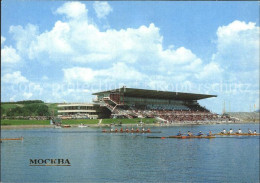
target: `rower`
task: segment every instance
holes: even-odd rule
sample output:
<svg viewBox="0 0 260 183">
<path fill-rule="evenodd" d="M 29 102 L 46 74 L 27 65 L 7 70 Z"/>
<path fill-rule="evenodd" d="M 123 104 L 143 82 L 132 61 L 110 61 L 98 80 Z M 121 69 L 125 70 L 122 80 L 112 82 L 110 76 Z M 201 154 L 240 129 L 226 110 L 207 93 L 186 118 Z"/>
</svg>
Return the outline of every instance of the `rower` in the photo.
<svg viewBox="0 0 260 183">
<path fill-rule="evenodd" d="M 256 130 L 255 129 L 254 134 L 257 134 Z"/>
<path fill-rule="evenodd" d="M 140 131 L 138 127 L 136 130 L 136 132 L 139 132 Z"/>
<path fill-rule="evenodd" d="M 180 130 L 177 134 L 177 136 L 182 136 L 182 135 Z"/>
<path fill-rule="evenodd" d="M 112 127 L 110 130 L 110 132 L 113 132 L 114 131 Z"/>
<path fill-rule="evenodd" d="M 116 127 L 115 132 L 118 132 L 118 129 Z"/>
<path fill-rule="evenodd" d="M 129 129 L 127 127 L 125 131 L 128 132 L 129 132 Z"/>
<path fill-rule="evenodd" d="M 240 128 L 237 133 L 240 134 L 242 133 L 242 130 Z"/>
<path fill-rule="evenodd" d="M 134 130 L 132 126 L 131 132 L 134 132 Z"/>
<path fill-rule="evenodd" d="M 187 136 L 192 136 L 192 134 L 189 130 Z"/>
<path fill-rule="evenodd" d="M 152 131 L 148 128 L 147 131 L 149 133 Z"/>
<path fill-rule="evenodd" d="M 122 129 L 121 127 L 120 132 L 123 132 L 123 128 Z"/>
<path fill-rule="evenodd" d="M 204 134 L 200 131 L 197 135 L 198 136 L 202 136 Z"/>
<path fill-rule="evenodd" d="M 229 131 L 229 134 L 232 134 L 233 132 L 232 127 Z"/>
<path fill-rule="evenodd" d="M 252 132 L 249 128 L 248 130 L 248 134 L 252 134 Z"/>
<path fill-rule="evenodd" d="M 142 129 L 142 132 L 145 132 L 144 126 Z"/>
<path fill-rule="evenodd" d="M 212 136 L 212 132 L 210 130 L 209 133 L 208 132 L 207 136 Z"/>
<path fill-rule="evenodd" d="M 226 130 L 224 128 L 221 133 L 224 134 L 226 134 Z"/>
</svg>

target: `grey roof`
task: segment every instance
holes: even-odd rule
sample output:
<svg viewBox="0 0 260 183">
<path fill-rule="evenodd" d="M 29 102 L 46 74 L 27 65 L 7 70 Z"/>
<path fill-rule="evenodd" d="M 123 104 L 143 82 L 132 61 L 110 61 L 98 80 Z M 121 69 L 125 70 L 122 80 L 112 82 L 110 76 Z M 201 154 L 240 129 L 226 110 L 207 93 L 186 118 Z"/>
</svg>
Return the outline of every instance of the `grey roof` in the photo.
<svg viewBox="0 0 260 183">
<path fill-rule="evenodd" d="M 169 91 L 164 91 L 152 90 L 142 89 L 128 88 L 124 87 L 126 88 L 119 88 L 117 89 L 104 91 L 93 93 L 93 95 L 98 95 L 108 93 L 119 92 L 124 94 L 124 96 L 132 97 L 147 98 L 163 99 L 182 100 L 198 100 L 213 97 L 217 97 L 217 95 L 200 94 L 190 93 L 177 92 Z"/>
</svg>

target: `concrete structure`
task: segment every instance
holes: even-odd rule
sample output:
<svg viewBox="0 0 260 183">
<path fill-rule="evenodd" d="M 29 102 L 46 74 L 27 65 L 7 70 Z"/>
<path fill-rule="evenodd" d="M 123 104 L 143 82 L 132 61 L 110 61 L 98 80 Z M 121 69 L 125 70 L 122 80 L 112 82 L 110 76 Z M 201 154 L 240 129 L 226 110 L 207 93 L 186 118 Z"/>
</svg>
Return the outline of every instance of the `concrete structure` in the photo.
<svg viewBox="0 0 260 183">
<path fill-rule="evenodd" d="M 62 119 L 97 119 L 98 117 L 98 113 L 99 105 L 87 103 L 64 103 L 62 104 L 58 104 L 58 109 L 59 107 L 58 113 L 58 117 L 60 117 Z"/>
<path fill-rule="evenodd" d="M 212 97 L 216 97 L 216 95 L 197 94 L 191 93 L 173 92 L 167 91 L 163 91 L 140 89 L 122 87 L 122 88 L 94 93 L 92 95 L 96 95 L 96 99 L 92 101 L 102 107 L 106 107 L 110 112 L 112 116 L 117 117 L 129 118 L 142 117 L 156 117 L 163 116 L 163 114 L 168 115 L 170 110 L 174 113 L 176 111 L 186 111 L 194 114 L 194 112 L 204 112 L 208 115 L 205 118 L 213 115 L 206 108 L 199 105 L 198 100 Z M 199 113 L 200 117 L 203 114 Z M 199 118 L 194 117 L 195 120 Z"/>
<path fill-rule="evenodd" d="M 117 118 L 159 118 L 168 121 L 183 121 L 188 120 L 192 121 L 211 120 L 218 118 L 217 114 L 213 114 L 205 108 L 199 105 L 198 100 L 212 97 L 216 97 L 216 95 L 197 94 L 191 93 L 187 93 L 164 91 L 150 90 L 130 88 L 123 87 L 113 90 L 103 91 L 92 94 L 97 96 L 91 105 L 91 103 L 69 103 L 59 104 L 58 117 L 65 119 L 87 119 L 108 118 L 112 117 Z"/>
</svg>

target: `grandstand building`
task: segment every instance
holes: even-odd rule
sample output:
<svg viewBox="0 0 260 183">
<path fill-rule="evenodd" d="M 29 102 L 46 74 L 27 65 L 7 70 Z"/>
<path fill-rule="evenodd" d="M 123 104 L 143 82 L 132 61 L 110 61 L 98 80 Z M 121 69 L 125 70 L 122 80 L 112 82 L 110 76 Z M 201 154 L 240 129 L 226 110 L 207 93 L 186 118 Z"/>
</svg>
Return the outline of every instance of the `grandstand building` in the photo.
<svg viewBox="0 0 260 183">
<path fill-rule="evenodd" d="M 171 122 L 180 121 L 198 121 L 213 120 L 219 117 L 218 115 L 212 113 L 204 107 L 199 105 L 198 100 L 204 99 L 212 97 L 218 97 L 215 95 L 197 94 L 191 93 L 187 93 L 164 91 L 151 90 L 130 88 L 123 87 L 117 89 L 92 93 L 97 97 L 92 101 L 98 105 L 106 112 L 107 117 L 111 116 L 117 118 L 155 118 L 159 119 L 163 121 Z"/>
<path fill-rule="evenodd" d="M 99 105 L 87 103 L 65 103 L 63 104 L 58 104 L 58 109 L 59 107 L 58 113 L 58 117 L 62 119 L 98 119 Z"/>
</svg>

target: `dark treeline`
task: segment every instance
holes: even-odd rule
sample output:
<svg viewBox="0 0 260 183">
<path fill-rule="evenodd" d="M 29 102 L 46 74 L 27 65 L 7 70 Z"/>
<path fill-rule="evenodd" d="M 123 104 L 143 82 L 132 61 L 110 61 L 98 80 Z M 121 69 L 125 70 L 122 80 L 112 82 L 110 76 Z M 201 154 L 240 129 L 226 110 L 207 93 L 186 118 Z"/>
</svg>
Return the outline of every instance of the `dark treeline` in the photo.
<svg viewBox="0 0 260 183">
<path fill-rule="evenodd" d="M 44 104 L 40 103 L 31 103 L 33 104 L 28 104 L 23 107 L 20 107 L 18 106 L 14 108 L 11 108 L 5 111 L 5 109 L 1 107 L 1 117 L 3 113 L 6 113 L 6 116 L 10 117 L 21 116 L 50 116 L 50 114 L 48 106 Z"/>
<path fill-rule="evenodd" d="M 26 104 L 41 103 L 45 103 L 41 100 L 24 100 L 24 101 L 10 102 L 1 102 L 1 104 Z"/>
</svg>

